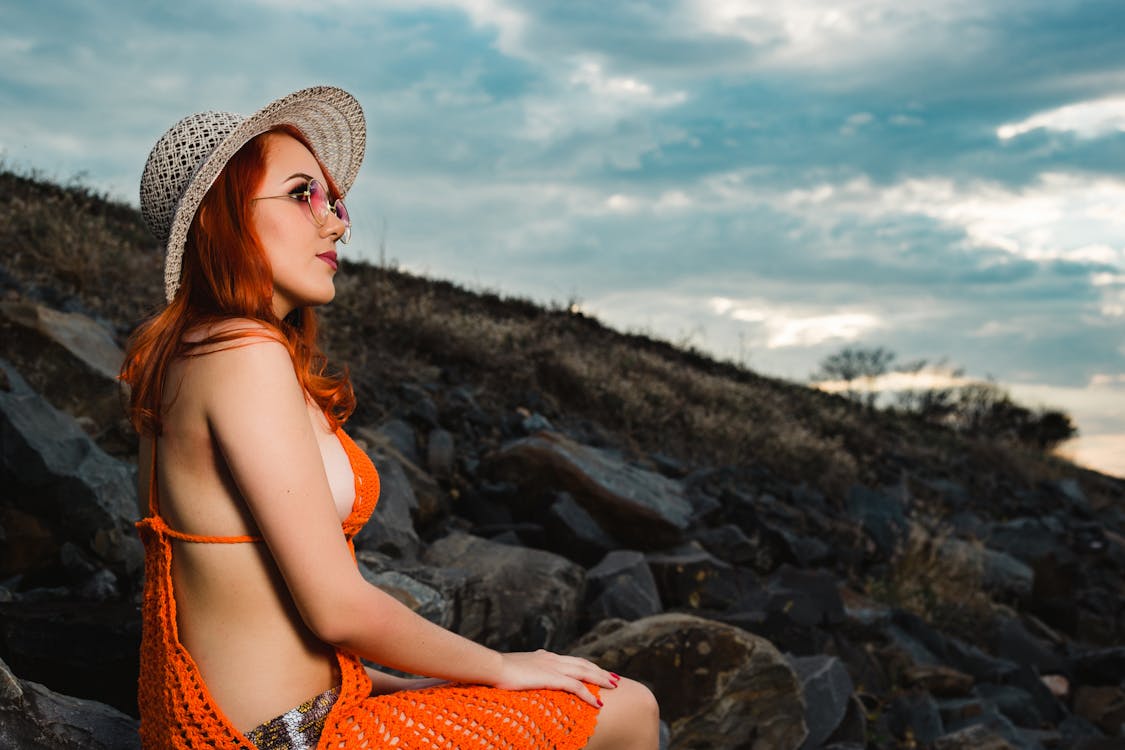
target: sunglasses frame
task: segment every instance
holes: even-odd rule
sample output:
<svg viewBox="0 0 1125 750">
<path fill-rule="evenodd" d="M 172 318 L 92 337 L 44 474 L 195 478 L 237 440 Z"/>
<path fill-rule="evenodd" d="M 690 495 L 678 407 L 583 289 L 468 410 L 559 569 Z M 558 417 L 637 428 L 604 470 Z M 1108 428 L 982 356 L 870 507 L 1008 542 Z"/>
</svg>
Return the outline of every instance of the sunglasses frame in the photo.
<svg viewBox="0 0 1125 750">
<path fill-rule="evenodd" d="M 328 188 L 315 177 L 305 181 L 303 190 L 299 188 L 285 194 L 254 197 L 251 201 L 280 198 L 290 198 L 304 202 L 309 205 L 311 215 L 317 226 L 323 226 L 327 220 L 329 211 L 334 214 L 345 224 L 345 231 L 337 240 L 346 245 L 349 241 L 351 234 L 351 221 L 346 206 L 340 197 L 329 204 L 328 199 Z M 313 183 L 324 193 L 324 211 L 320 216 L 313 206 Z M 343 207 L 344 217 L 341 217 L 339 207 Z"/>
</svg>

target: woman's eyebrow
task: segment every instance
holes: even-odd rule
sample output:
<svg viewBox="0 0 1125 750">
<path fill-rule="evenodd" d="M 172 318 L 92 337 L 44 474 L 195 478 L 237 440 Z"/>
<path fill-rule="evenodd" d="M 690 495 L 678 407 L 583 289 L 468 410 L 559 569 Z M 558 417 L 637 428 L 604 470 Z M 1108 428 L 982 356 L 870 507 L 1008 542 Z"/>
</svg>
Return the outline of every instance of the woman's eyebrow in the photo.
<svg viewBox="0 0 1125 750">
<path fill-rule="evenodd" d="M 310 180 L 314 179 L 312 176 L 304 173 L 296 173 L 291 175 L 284 180 L 288 181 L 298 177 L 303 179 Z"/>
</svg>

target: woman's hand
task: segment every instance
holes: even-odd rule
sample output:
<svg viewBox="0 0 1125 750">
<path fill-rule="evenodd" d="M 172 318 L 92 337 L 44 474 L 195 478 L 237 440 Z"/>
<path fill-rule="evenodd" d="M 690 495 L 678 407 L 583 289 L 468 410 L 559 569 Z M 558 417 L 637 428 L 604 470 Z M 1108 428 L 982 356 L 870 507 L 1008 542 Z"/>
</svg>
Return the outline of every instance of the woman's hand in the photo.
<svg viewBox="0 0 1125 750">
<path fill-rule="evenodd" d="M 541 649 L 533 652 L 502 653 L 502 664 L 500 676 L 493 686 L 504 689 L 521 690 L 546 688 L 563 690 L 572 693 L 596 707 L 600 707 L 602 703 L 584 683 L 596 684 L 604 688 L 615 688 L 620 677 L 603 669 L 583 658 L 557 654 Z"/>
</svg>

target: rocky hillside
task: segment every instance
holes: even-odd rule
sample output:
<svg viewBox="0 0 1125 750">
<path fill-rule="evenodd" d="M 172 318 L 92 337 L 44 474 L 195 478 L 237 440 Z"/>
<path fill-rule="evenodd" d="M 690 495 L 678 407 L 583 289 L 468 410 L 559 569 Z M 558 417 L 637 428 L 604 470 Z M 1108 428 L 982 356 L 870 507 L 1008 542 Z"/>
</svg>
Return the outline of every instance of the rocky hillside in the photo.
<svg viewBox="0 0 1125 750">
<path fill-rule="evenodd" d="M 349 368 L 361 405 L 347 427 L 380 468 L 385 489 L 375 518 L 356 541 L 363 573 L 424 615 L 499 649 L 549 648 L 584 654 L 655 689 L 672 748 L 1109 748 L 1125 742 L 1125 483 L 1015 445 L 973 438 L 752 372 L 650 339 L 616 332 L 587 317 L 359 263 L 346 263 L 338 277 L 338 299 L 321 314 L 324 343 L 334 361 Z M 160 301 L 160 255 L 134 210 L 83 189 L 2 171 L 0 229 L 0 746 L 37 748 L 134 747 L 141 554 L 136 536 L 135 437 L 124 421 L 114 376 L 126 336 Z"/>
</svg>

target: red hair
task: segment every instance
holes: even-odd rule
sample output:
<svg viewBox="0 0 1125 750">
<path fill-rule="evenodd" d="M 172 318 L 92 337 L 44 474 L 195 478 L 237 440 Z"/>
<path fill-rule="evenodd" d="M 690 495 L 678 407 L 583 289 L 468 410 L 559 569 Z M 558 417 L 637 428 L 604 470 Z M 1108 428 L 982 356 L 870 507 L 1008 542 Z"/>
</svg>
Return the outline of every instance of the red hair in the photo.
<svg viewBox="0 0 1125 750">
<path fill-rule="evenodd" d="M 161 404 L 168 366 L 178 356 L 198 356 L 191 351 L 204 345 L 261 337 L 261 332 L 254 329 L 229 330 L 209 336 L 198 343 L 184 342 L 185 333 L 231 319 L 246 319 L 260 322 L 289 350 L 300 385 L 326 415 L 332 430 L 344 422 L 355 408 L 354 394 L 347 371 L 329 375 L 327 359 L 317 344 L 316 315 L 311 308 L 296 308 L 282 320 L 272 312 L 273 271 L 251 221 L 252 197 L 265 176 L 266 134 L 279 133 L 291 136 L 312 150 L 305 136 L 293 126 L 281 125 L 250 140 L 230 159 L 202 201 L 190 227 L 184 252 L 181 279 L 177 294 L 165 308 L 144 322 L 130 337 L 120 378 L 130 386 L 128 415 L 135 429 L 142 434 L 159 435 L 162 427 Z M 321 163 L 331 196 L 339 196 L 338 186 Z"/>
</svg>

